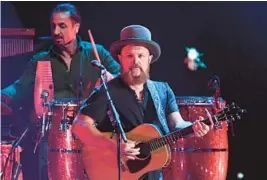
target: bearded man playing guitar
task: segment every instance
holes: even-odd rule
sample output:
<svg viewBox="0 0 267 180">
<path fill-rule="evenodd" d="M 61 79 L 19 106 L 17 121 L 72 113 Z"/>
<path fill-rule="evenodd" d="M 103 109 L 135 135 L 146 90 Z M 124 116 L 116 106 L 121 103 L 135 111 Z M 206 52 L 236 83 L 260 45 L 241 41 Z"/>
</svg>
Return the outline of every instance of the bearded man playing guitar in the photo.
<svg viewBox="0 0 267 180">
<path fill-rule="evenodd" d="M 150 64 L 156 61 L 160 57 L 161 51 L 160 46 L 155 41 L 151 40 L 151 33 L 146 27 L 139 25 L 131 25 L 122 29 L 120 36 L 120 40 L 113 43 L 110 48 L 110 52 L 114 58 L 119 60 L 121 67 L 121 75 L 106 84 L 112 100 L 117 110 L 124 130 L 128 139 L 127 143 L 122 142 L 121 147 L 122 160 L 121 167 L 122 171 L 121 176 L 123 180 L 135 180 L 139 179 L 158 180 L 162 179 L 161 168 L 168 163 L 170 159 L 169 142 L 177 140 L 181 134 L 177 133 L 169 136 L 163 137 L 173 131 L 180 132 L 178 131 L 189 127 L 188 135 L 192 135 L 197 137 L 201 137 L 208 133 L 212 126 L 210 126 L 198 120 L 193 123 L 183 120 L 179 112 L 174 93 L 167 83 L 154 81 L 149 79 Z M 72 131 L 84 144 L 84 148 L 82 152 L 87 174 L 90 180 L 118 180 L 117 165 L 117 142 L 112 133 L 114 129 L 111 122 L 108 114 L 109 110 L 109 102 L 103 85 L 93 92 L 85 102 L 75 120 L 73 124 Z M 212 122 L 210 114 L 208 114 L 210 122 Z"/>
</svg>

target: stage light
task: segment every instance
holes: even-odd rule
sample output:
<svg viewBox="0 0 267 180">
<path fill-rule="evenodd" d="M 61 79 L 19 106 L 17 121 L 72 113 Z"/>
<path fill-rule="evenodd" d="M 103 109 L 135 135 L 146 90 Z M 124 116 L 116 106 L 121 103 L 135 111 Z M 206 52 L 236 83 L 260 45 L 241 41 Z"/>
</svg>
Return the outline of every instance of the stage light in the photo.
<svg viewBox="0 0 267 180">
<path fill-rule="evenodd" d="M 244 178 L 244 174 L 242 172 L 238 172 L 240 173 L 237 173 L 237 178 L 239 179 L 243 179 Z"/>
<path fill-rule="evenodd" d="M 204 53 L 199 53 L 196 48 L 192 47 L 185 47 L 185 49 L 187 53 L 187 57 L 185 57 L 184 62 L 187 66 L 188 69 L 192 71 L 196 71 L 198 68 L 202 68 L 206 69 L 207 67 L 205 63 L 200 60 L 200 56 L 204 55 L 202 54 Z"/>
<path fill-rule="evenodd" d="M 200 53 L 195 49 L 197 48 L 192 48 L 186 47 L 187 55 L 188 58 L 192 60 L 195 60 L 199 58 L 200 57 Z"/>
</svg>

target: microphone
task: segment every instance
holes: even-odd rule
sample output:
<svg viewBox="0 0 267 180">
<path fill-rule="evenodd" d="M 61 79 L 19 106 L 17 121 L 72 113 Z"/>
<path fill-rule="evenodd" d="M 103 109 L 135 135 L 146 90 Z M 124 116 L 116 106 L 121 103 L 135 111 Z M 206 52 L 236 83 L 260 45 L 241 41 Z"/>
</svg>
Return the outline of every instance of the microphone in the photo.
<svg viewBox="0 0 267 180">
<path fill-rule="evenodd" d="M 49 95 L 49 94 L 48 90 L 43 90 L 41 93 L 40 99 L 41 97 L 43 100 L 43 106 L 47 106 L 47 99 Z"/>
<path fill-rule="evenodd" d="M 208 87 L 216 90 L 215 91 L 215 92 L 213 96 L 215 104 L 215 106 L 217 109 L 221 109 L 220 98 L 221 94 L 220 89 L 220 80 L 218 76 L 216 75 L 214 75 L 208 83 Z"/>
<path fill-rule="evenodd" d="M 45 98 L 46 99 L 48 97 L 49 93 L 47 90 L 43 90 L 41 93 L 41 98 Z"/>
<path fill-rule="evenodd" d="M 212 77 L 208 83 L 208 87 L 211 88 L 219 89 L 220 87 L 220 82 L 219 77 L 215 75 L 215 76 Z"/>
<path fill-rule="evenodd" d="M 44 137 L 45 131 L 46 114 L 45 110 L 45 106 L 46 106 L 48 105 L 47 100 L 48 95 L 49 97 L 49 92 L 47 90 L 43 90 L 41 93 L 41 97 L 43 100 L 43 115 L 42 119 L 41 132 L 42 137 Z"/>
<path fill-rule="evenodd" d="M 106 70 L 106 68 L 97 60 L 92 60 L 91 63 L 92 66 L 101 70 Z"/>
</svg>

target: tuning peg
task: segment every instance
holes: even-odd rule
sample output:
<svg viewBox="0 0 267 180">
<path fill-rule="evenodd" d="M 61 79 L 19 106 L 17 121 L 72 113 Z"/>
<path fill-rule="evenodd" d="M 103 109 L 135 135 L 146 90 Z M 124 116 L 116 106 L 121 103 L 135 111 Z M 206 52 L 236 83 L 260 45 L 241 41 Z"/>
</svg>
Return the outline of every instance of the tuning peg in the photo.
<svg viewBox="0 0 267 180">
<path fill-rule="evenodd" d="M 231 105 L 234 106 L 237 104 L 234 102 L 232 102 Z"/>
<path fill-rule="evenodd" d="M 231 108 L 234 109 L 238 108 L 237 107 L 237 104 L 233 102 L 231 104 Z"/>
<path fill-rule="evenodd" d="M 235 121 L 235 119 L 232 115 L 231 117 L 231 121 Z"/>
<path fill-rule="evenodd" d="M 224 108 L 223 110 L 224 112 L 228 112 L 230 109 L 230 107 L 228 103 Z"/>
</svg>

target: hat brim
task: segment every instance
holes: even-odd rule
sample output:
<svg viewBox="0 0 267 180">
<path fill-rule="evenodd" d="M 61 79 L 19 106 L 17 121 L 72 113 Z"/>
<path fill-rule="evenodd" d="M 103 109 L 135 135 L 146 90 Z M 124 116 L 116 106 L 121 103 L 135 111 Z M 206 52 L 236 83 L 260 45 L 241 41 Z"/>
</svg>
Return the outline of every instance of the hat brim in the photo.
<svg viewBox="0 0 267 180">
<path fill-rule="evenodd" d="M 114 59 L 118 59 L 118 54 L 122 53 L 121 52 L 121 49 L 125 46 L 129 44 L 131 44 L 143 46 L 147 48 L 150 52 L 151 56 L 152 54 L 153 56 L 151 63 L 152 63 L 158 60 L 160 56 L 161 52 L 161 48 L 160 48 L 159 44 L 154 41 L 149 41 L 137 39 L 127 39 L 125 40 L 120 40 L 115 42 L 111 44 L 110 48 L 110 52 L 112 56 Z"/>
</svg>

